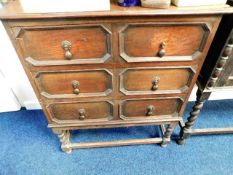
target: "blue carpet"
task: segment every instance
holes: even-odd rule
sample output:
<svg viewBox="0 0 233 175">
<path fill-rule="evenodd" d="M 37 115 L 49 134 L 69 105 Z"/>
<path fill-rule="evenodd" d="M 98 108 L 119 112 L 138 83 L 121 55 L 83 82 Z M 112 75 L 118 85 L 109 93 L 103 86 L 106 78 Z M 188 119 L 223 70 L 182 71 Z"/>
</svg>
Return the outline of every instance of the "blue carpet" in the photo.
<svg viewBox="0 0 233 175">
<path fill-rule="evenodd" d="M 180 146 L 173 141 L 167 148 L 162 148 L 157 145 L 148 145 L 90 149 L 74 150 L 72 154 L 68 155 L 61 152 L 59 148 L 59 142 L 56 136 L 47 127 L 47 123 L 41 110 L 33 111 L 22 110 L 18 112 L 2 113 L 0 115 L 0 175 L 82 175 L 153 175 L 221 175 L 233 175 L 233 135 L 209 136 L 195 136 L 188 140 L 186 145 Z M 138 127 L 115 129 L 85 130 L 75 132 L 74 140 L 79 141 L 88 141 L 109 140 L 131 138 L 135 138 L 152 137 L 158 134 L 157 130 L 155 126 Z M 198 122 L 199 126 L 233 126 L 233 100 L 225 100 L 223 101 L 210 101 L 206 103 Z M 185 115 L 187 116 L 193 104 L 189 102 Z M 179 132 L 177 127 L 175 135 Z"/>
</svg>

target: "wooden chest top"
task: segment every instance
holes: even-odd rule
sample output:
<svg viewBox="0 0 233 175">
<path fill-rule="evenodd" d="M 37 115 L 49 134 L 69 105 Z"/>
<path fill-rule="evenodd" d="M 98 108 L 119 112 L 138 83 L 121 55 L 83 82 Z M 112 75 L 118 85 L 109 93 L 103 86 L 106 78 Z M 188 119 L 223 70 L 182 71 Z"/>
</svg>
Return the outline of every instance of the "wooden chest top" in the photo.
<svg viewBox="0 0 233 175">
<path fill-rule="evenodd" d="M 19 0 L 13 0 L 15 1 L 11 1 L 10 0 L 8 4 L 6 4 L 4 8 L 0 10 L 0 19 L 28 19 L 47 18 L 45 19 L 52 18 L 61 18 L 84 17 L 102 17 L 106 16 L 110 17 L 125 16 L 169 16 L 180 15 L 197 15 L 218 14 L 222 14 L 233 13 L 233 9 L 230 6 L 226 5 L 195 7 L 178 7 L 172 6 L 168 9 L 164 10 L 165 9 L 154 9 L 139 7 L 131 7 L 129 8 L 125 7 L 121 7 L 117 5 L 116 0 L 111 0 L 111 10 L 109 11 L 87 12 L 69 12 L 45 13 L 41 13 L 37 11 L 35 11 L 32 13 L 28 13 L 23 10 L 20 4 Z"/>
</svg>

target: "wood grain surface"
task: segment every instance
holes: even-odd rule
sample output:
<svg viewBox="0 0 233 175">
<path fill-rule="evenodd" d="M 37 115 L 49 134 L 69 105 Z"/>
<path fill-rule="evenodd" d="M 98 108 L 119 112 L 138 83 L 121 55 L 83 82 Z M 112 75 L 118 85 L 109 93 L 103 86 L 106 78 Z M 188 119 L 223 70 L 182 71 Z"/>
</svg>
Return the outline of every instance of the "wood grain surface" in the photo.
<svg viewBox="0 0 233 175">
<path fill-rule="evenodd" d="M 117 0 L 111 0 L 111 10 L 109 11 L 91 12 L 72 12 L 42 13 L 35 11 L 32 13 L 26 13 L 22 7 L 19 1 L 20 0 L 13 0 L 15 1 L 10 1 L 4 8 L 0 10 L 0 19 L 38 19 L 45 18 L 43 19 L 54 18 L 67 18 L 84 17 L 82 18 L 91 17 L 95 18 L 98 17 L 104 17 L 109 16 L 113 17 L 126 16 L 166 16 L 171 15 L 169 16 L 178 15 L 201 15 L 199 14 L 206 15 L 210 14 L 214 15 L 219 14 L 233 13 L 233 9 L 231 8 L 227 5 L 214 6 L 194 7 L 179 7 L 172 6 L 166 10 L 162 9 L 154 9 L 139 7 L 130 7 L 132 8 L 122 7 L 117 5 Z"/>
<path fill-rule="evenodd" d="M 172 6 L 166 10 L 158 10 L 139 7 L 127 8 L 117 6 L 116 1 L 112 1 L 111 10 L 102 12 L 40 13 L 25 13 L 20 6 L 19 1 L 15 0 L 10 2 L 0 10 L 0 16 L 13 44 L 46 116 L 49 125 L 61 140 L 61 149 L 69 154 L 74 148 L 132 144 L 158 142 L 164 147 L 170 142 L 171 135 L 175 127 L 181 120 L 191 92 L 196 81 L 223 14 L 232 13 L 233 9 L 228 6 L 221 6 L 193 8 L 177 8 Z M 100 143 L 74 144 L 70 143 L 70 134 L 69 130 L 93 128 L 106 128 L 151 125 L 164 125 L 168 127 L 162 131 L 163 138 L 156 140 L 127 141 Z M 72 46 L 64 49 L 61 45 L 61 41 L 68 41 Z M 159 81 L 153 84 L 159 76 Z"/>
</svg>

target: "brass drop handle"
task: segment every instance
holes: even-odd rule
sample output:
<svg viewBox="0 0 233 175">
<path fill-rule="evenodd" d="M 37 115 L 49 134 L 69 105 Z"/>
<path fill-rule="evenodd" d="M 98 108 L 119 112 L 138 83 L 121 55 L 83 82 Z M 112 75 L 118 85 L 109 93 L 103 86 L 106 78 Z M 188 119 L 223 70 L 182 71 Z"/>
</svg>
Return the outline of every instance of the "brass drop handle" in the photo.
<svg viewBox="0 0 233 175">
<path fill-rule="evenodd" d="M 80 85 L 79 81 L 73 80 L 71 84 L 72 84 L 73 89 L 73 93 L 77 95 L 80 93 L 79 85 Z"/>
<path fill-rule="evenodd" d="M 162 42 L 160 45 L 160 49 L 158 55 L 160 57 L 164 57 L 166 53 L 165 46 L 166 46 L 165 42 Z"/>
<path fill-rule="evenodd" d="M 154 91 L 156 91 L 158 89 L 159 85 L 158 86 L 160 79 L 160 77 L 156 76 L 156 77 L 152 79 L 152 86 L 151 90 Z"/>
<path fill-rule="evenodd" d="M 71 60 L 72 56 L 72 53 L 70 52 L 71 46 L 72 46 L 70 42 L 66 40 L 64 40 L 63 42 L 62 40 L 61 47 L 64 49 L 65 53 L 65 57 L 67 60 Z"/>
<path fill-rule="evenodd" d="M 79 109 L 79 118 L 80 120 L 84 120 L 86 116 L 86 113 L 85 109 Z"/>
<path fill-rule="evenodd" d="M 154 108 L 156 108 L 152 105 L 148 105 L 150 106 L 147 106 L 147 109 L 146 116 L 152 116 L 154 113 Z"/>
</svg>

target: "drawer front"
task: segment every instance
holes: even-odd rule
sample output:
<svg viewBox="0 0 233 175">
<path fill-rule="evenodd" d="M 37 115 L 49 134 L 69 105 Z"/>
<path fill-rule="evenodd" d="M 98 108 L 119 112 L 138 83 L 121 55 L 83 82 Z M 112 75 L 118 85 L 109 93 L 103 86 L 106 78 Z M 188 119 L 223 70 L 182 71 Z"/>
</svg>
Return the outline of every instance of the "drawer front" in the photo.
<svg viewBox="0 0 233 175">
<path fill-rule="evenodd" d="M 227 81 L 226 86 L 233 86 L 233 76 L 230 76 Z"/>
<path fill-rule="evenodd" d="M 233 51 L 232 54 L 230 58 L 231 59 L 229 63 L 231 63 L 227 66 L 229 67 L 227 68 L 230 72 L 230 74 L 227 81 L 225 86 L 233 86 L 233 68 L 232 70 L 233 64 Z"/>
<path fill-rule="evenodd" d="M 120 90 L 123 94 L 128 95 L 134 95 L 155 94 L 178 93 L 186 92 L 187 91 L 189 87 L 195 72 L 191 67 L 171 67 L 167 68 L 163 67 L 164 68 L 135 68 L 127 69 L 123 70 L 120 74 Z"/>
<path fill-rule="evenodd" d="M 24 52 L 24 56 L 28 62 L 35 66 L 52 65 L 81 64 L 96 63 L 102 63 L 111 57 L 111 31 L 108 30 L 108 28 L 102 25 L 98 25 L 84 26 L 86 25 L 74 26 L 70 25 L 68 26 L 33 27 L 31 28 L 29 27 L 21 28 L 18 33 L 17 38 L 22 47 Z"/>
<path fill-rule="evenodd" d="M 163 98 L 143 99 L 138 99 L 126 100 L 121 102 L 120 113 L 120 117 L 123 119 L 148 119 L 152 119 L 160 117 L 166 117 L 177 116 L 179 112 L 182 105 L 183 101 L 181 98 L 177 97 L 169 97 L 167 98 Z"/>
<path fill-rule="evenodd" d="M 131 24 L 127 25 L 121 30 L 119 35 L 120 45 L 120 56 L 128 62 L 142 62 L 165 61 L 187 61 L 192 60 L 196 58 L 201 55 L 209 34 L 210 30 L 205 23 L 170 23 L 166 24 Z"/>
<path fill-rule="evenodd" d="M 233 64 L 233 50 L 230 59 L 229 57 L 230 61 L 228 63 L 227 67 L 225 71 L 227 72 L 228 70 L 230 73 L 230 75 L 228 75 L 228 78 L 226 83 L 225 86 L 233 86 L 233 68 L 232 70 Z"/>
<path fill-rule="evenodd" d="M 226 48 L 224 53 L 230 55 L 227 57 L 222 57 L 220 61 L 219 61 L 217 65 L 217 70 L 214 72 L 218 71 L 218 69 L 220 69 L 220 73 L 217 80 L 216 84 L 213 86 L 218 87 L 222 87 L 226 86 L 226 88 L 232 88 L 233 84 L 233 51 L 233 39 L 232 37 L 232 42 L 231 46 L 230 43 Z M 225 58 L 228 58 L 226 61 Z M 211 81 L 210 82 L 211 84 Z"/>
<path fill-rule="evenodd" d="M 49 111 L 52 121 L 58 123 L 74 123 L 89 122 L 108 121 L 113 119 L 113 106 L 112 102 L 106 101 L 99 101 L 95 102 L 72 102 L 58 103 L 52 104 L 47 107 L 48 112 Z"/>
<path fill-rule="evenodd" d="M 48 72 L 40 72 L 36 74 L 35 79 L 41 93 L 44 97 L 49 98 L 73 98 L 86 97 L 105 96 L 109 95 L 112 91 L 112 73 L 109 71 L 104 69 L 102 70 L 93 70 L 71 71 Z"/>
</svg>

